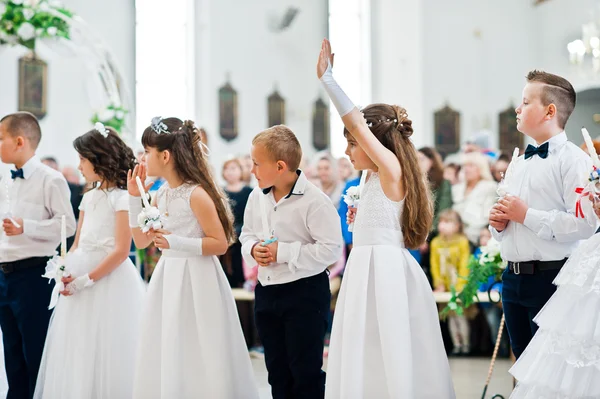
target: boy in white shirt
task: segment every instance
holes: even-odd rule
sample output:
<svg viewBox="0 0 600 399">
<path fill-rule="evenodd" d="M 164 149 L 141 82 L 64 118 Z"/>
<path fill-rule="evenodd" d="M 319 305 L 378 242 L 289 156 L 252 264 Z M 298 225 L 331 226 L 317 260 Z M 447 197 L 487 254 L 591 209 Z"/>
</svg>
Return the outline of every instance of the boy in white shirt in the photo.
<svg viewBox="0 0 600 399">
<path fill-rule="evenodd" d="M 265 360 L 274 399 L 291 398 L 324 398 L 325 374 L 322 370 L 323 345 L 329 317 L 330 289 L 326 269 L 342 256 L 342 238 L 338 214 L 330 199 L 313 184 L 309 182 L 303 172 L 298 169 L 302 156 L 300 144 L 291 130 L 285 126 L 279 125 L 263 131 L 254 138 L 252 144 L 253 173 L 256 178 L 258 185 L 250 195 L 245 211 L 244 222 L 240 238 L 244 259 L 250 266 L 259 265 L 258 282 L 255 292 L 255 315 L 258 332 L 265 351 Z M 269 239 L 278 240 L 269 244 L 264 243 Z"/>
<path fill-rule="evenodd" d="M 494 238 L 501 242 L 501 255 L 509 263 L 503 275 L 502 296 L 506 322 L 513 352 L 517 358 L 522 354 L 538 328 L 533 319 L 556 290 L 553 281 L 579 240 L 586 239 L 593 235 L 596 227 L 596 219 L 589 201 L 583 201 L 585 218 L 577 218 L 575 210 L 578 195 L 575 189 L 585 183 L 592 168 L 590 157 L 568 140 L 564 128 L 575 106 L 576 94 L 571 84 L 563 77 L 540 71 L 533 71 L 528 74 L 521 105 L 516 109 L 517 127 L 519 131 L 535 140 L 538 146 L 529 145 L 523 156 L 513 161 L 512 178 L 507 182 L 509 195 L 500 199 L 490 212 L 490 229 Z"/>
<path fill-rule="evenodd" d="M 34 153 L 41 139 L 40 125 L 34 115 L 26 112 L 19 112 L 5 116 L 0 121 L 0 160 L 6 164 L 13 164 L 17 170 L 11 170 L 9 175 L 3 176 L 0 188 L 0 216 L 2 220 L 2 233 L 0 237 L 0 325 L 3 336 L 5 366 L 9 385 L 8 399 L 29 398 L 33 396 L 51 312 L 48 305 L 53 287 L 43 276 L 48 259 L 55 253 L 61 237 L 61 218 L 66 215 L 67 237 L 75 233 L 75 220 L 70 201 L 70 192 L 66 181 L 62 174 L 41 163 Z"/>
</svg>

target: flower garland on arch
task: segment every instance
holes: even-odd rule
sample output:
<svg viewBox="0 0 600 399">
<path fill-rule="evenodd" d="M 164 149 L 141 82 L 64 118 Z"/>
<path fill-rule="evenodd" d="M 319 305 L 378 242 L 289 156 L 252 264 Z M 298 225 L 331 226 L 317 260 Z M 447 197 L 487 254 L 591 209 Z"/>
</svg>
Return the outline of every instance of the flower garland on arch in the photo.
<svg viewBox="0 0 600 399">
<path fill-rule="evenodd" d="M 21 45 L 31 50 L 35 50 L 36 40 L 47 38 L 61 38 L 70 40 L 70 28 L 68 22 L 64 19 L 56 15 L 57 12 L 67 17 L 73 17 L 73 13 L 62 6 L 62 4 L 56 1 L 40 0 L 0 0 L 0 45 Z"/>
</svg>

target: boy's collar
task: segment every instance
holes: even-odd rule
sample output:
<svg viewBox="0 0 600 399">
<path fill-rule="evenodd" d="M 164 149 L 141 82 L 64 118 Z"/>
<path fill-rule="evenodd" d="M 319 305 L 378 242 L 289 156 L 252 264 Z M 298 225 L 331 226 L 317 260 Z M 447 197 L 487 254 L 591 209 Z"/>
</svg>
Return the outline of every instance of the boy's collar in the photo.
<svg viewBox="0 0 600 399">
<path fill-rule="evenodd" d="M 285 200 L 289 198 L 293 195 L 303 195 L 305 191 L 307 184 L 308 180 L 303 172 L 298 168 L 295 173 L 299 176 L 296 181 L 292 187 L 289 193 L 285 196 Z M 272 191 L 273 186 L 271 186 L 262 190 L 263 194 L 267 194 Z"/>
<path fill-rule="evenodd" d="M 548 143 L 548 151 L 551 152 L 553 151 L 560 146 L 568 141 L 568 139 L 565 131 L 564 130 L 561 132 L 553 136 L 544 142 L 540 144 L 540 146 L 546 143 Z"/>
<path fill-rule="evenodd" d="M 41 162 L 37 156 L 33 155 L 29 160 L 25 162 L 21 169 L 23 170 L 23 175 L 24 179 L 28 179 L 39 165 Z"/>
</svg>

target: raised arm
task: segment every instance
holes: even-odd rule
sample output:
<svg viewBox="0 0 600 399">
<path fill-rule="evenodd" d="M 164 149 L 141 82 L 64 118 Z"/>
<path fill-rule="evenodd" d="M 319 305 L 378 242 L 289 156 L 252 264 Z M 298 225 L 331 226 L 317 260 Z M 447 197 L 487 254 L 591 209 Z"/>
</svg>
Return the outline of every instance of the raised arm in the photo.
<svg viewBox="0 0 600 399">
<path fill-rule="evenodd" d="M 332 71 L 334 56 L 331 50 L 330 42 L 324 38 L 322 45 L 317 65 L 317 75 L 335 106 L 346 128 L 364 151 L 377 167 L 383 184 L 389 182 L 393 184 L 401 183 L 402 173 L 400 165 L 395 154 L 384 146 L 371 132 L 361 112 L 354 105 L 337 83 L 333 77 Z"/>
</svg>

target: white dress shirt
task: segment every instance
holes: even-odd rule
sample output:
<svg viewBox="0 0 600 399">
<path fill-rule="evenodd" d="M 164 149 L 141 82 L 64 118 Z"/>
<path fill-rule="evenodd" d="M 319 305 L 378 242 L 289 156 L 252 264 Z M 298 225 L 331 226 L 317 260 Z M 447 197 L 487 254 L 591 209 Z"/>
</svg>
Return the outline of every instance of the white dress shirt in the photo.
<svg viewBox="0 0 600 399">
<path fill-rule="evenodd" d="M 271 189 L 260 190 L 257 186 L 250 194 L 246 208 L 240 241 L 242 245 L 242 254 L 248 266 L 255 267 L 257 263 L 250 253 L 255 244 L 273 235 L 278 238 L 278 250 L 276 262 L 266 267 L 259 267 L 258 279 L 262 285 L 284 284 L 321 273 L 329 266 L 335 263 L 342 255 L 342 240 L 340 220 L 337 212 L 330 199 L 313 184 L 308 181 L 304 173 L 298 171 L 299 177 L 290 193 L 276 202 Z"/>
<path fill-rule="evenodd" d="M 590 202 L 586 199 L 581 202 L 585 218 L 576 217 L 575 212 L 576 203 L 579 197 L 575 188 L 585 186 L 592 167 L 591 158 L 573 143 L 567 141 L 567 135 L 563 132 L 549 139 L 549 151 L 546 160 L 535 154 L 527 160 L 522 156 L 514 163 L 512 176 L 507 183 L 509 193 L 522 199 L 529 206 L 524 223 L 509 222 L 505 230 L 500 233 L 490 227 L 492 234 L 501 244 L 501 252 L 503 259 L 515 262 L 538 260 L 544 261 L 559 260 L 569 256 L 580 240 L 590 238 L 596 230 L 597 220 Z"/>
<path fill-rule="evenodd" d="M 23 218 L 23 234 L 8 237 L 0 227 L 0 262 L 9 262 L 34 257 L 53 256 L 61 240 L 61 224 L 62 216 L 66 215 L 66 228 L 67 236 L 72 236 L 75 232 L 76 224 L 70 201 L 70 192 L 67 182 L 61 173 L 41 163 L 39 159 L 34 156 L 22 167 L 24 178 L 11 179 L 10 174 L 4 174 L 0 183 L 0 216 L 3 220 L 9 211 L 14 219 Z"/>
</svg>

